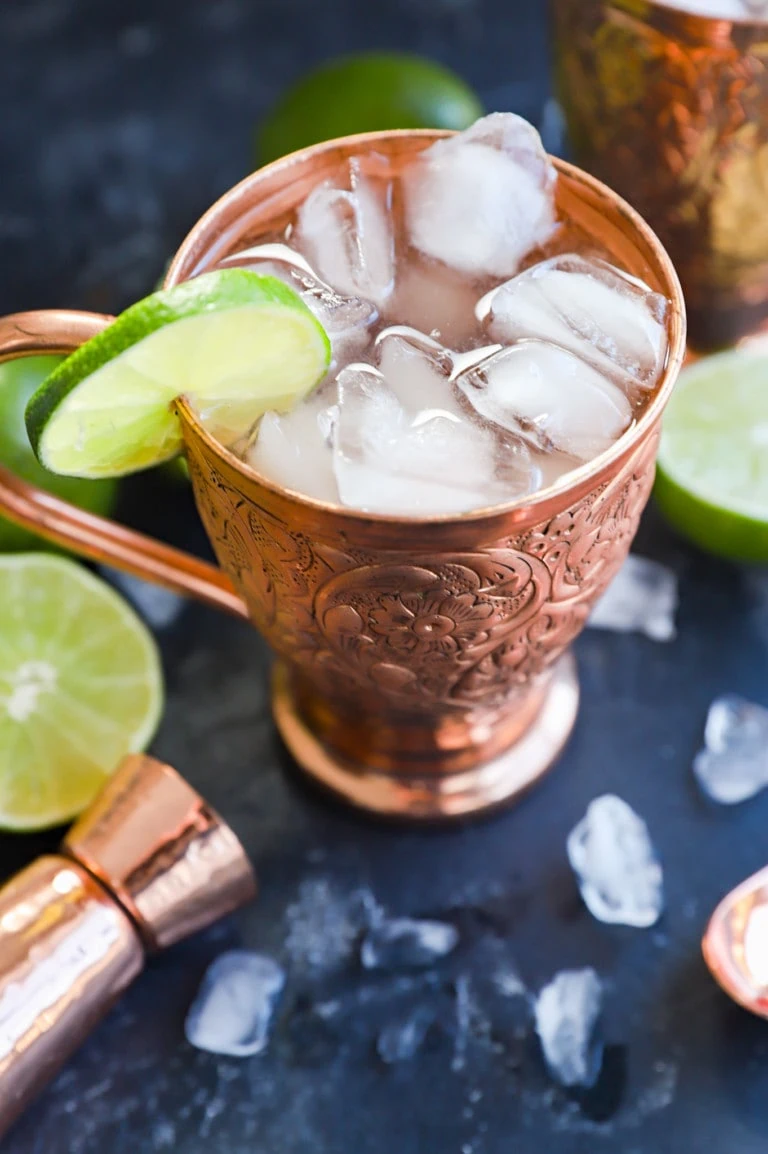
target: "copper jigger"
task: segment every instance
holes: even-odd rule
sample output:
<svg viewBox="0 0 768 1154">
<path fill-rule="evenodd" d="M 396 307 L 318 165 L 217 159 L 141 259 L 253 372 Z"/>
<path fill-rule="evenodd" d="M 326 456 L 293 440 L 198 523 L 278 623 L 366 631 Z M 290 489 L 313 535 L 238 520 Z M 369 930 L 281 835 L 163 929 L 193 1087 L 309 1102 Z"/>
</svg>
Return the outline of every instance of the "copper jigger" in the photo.
<svg viewBox="0 0 768 1154">
<path fill-rule="evenodd" d="M 0 470 L 0 508 L 12 518 L 87 554 L 250 618 L 279 657 L 273 691 L 274 714 L 282 736 L 299 763 L 315 779 L 365 810 L 410 817 L 443 818 L 481 811 L 517 795 L 547 769 L 566 741 L 576 717 L 579 685 L 567 647 L 582 629 L 592 605 L 622 564 L 651 490 L 660 418 L 678 372 L 686 345 L 683 303 L 675 272 L 659 241 L 635 212 L 602 183 L 559 160 L 558 202 L 563 214 L 602 244 L 615 262 L 670 299 L 669 358 L 656 395 L 638 422 L 608 451 L 526 502 L 458 516 L 421 520 L 369 515 L 314 501 L 264 479 L 210 437 L 183 399 L 177 403 L 197 506 L 223 571 L 52 499 Z M 166 276 L 168 285 L 188 279 L 242 249 L 281 220 L 348 157 L 372 152 L 404 159 L 447 133 L 394 131 L 327 142 L 286 157 L 247 178 L 213 206 L 185 239 Z M 107 323 L 106 318 L 70 312 L 37 312 L 0 320 L 0 358 L 71 347 Z"/>
<path fill-rule="evenodd" d="M 39 858 L 0 889 L 0 1138 L 41 1088 L 53 1076 L 143 968 L 146 951 L 163 948 L 214 922 L 255 896 L 255 879 L 244 850 L 233 833 L 174 769 L 148 756 L 133 755 L 126 757 L 95 802 L 71 829 L 58 854 Z"/>
<path fill-rule="evenodd" d="M 551 0 L 557 86 L 577 162 L 625 196 L 656 230 L 679 272 L 686 300 L 691 342 L 701 350 L 730 345 L 768 319 L 768 75 L 766 64 L 768 19 L 732 21 L 693 15 L 654 0 Z"/>
</svg>

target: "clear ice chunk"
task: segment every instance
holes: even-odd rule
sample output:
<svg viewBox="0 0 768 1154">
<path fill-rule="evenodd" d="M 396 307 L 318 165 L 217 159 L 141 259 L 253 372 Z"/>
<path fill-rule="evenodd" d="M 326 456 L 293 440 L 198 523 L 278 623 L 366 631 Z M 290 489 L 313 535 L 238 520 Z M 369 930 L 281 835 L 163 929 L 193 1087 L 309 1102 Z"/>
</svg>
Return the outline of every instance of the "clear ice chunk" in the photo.
<svg viewBox="0 0 768 1154">
<path fill-rule="evenodd" d="M 377 1052 L 384 1063 L 393 1064 L 413 1059 L 423 1044 L 435 1017 L 434 1013 L 428 1006 L 421 1006 L 387 1024 L 379 1034 L 376 1044 Z"/>
<path fill-rule="evenodd" d="M 425 255 L 463 273 L 478 276 L 509 276 L 516 272 L 524 256 L 551 237 L 556 227 L 555 196 L 556 172 L 544 150 L 538 133 L 528 122 L 511 113 L 494 113 L 480 120 L 459 135 L 437 142 L 416 157 L 403 176 L 406 223 L 411 244 Z"/>
<path fill-rule="evenodd" d="M 287 413 L 268 412 L 261 419 L 253 442 L 245 453 L 245 460 L 253 468 L 277 484 L 322 501 L 338 502 L 338 494 L 333 465 L 333 428 L 338 416 L 338 407 L 332 400 L 333 395 L 324 386 L 320 395 L 310 398 Z"/>
<path fill-rule="evenodd" d="M 606 794 L 591 802 L 584 817 L 571 832 L 567 841 L 567 852 L 570 864 L 577 878 L 582 898 L 590 912 L 597 920 L 610 924 L 621 924 L 638 928 L 647 928 L 655 924 L 661 915 L 664 904 L 662 868 L 652 843 L 646 823 L 618 796 Z"/>
<path fill-rule="evenodd" d="M 458 379 L 458 384 L 471 404 L 481 416 L 523 437 L 540 450 L 561 452 L 581 460 L 588 460 L 605 450 L 625 431 L 632 419 L 631 407 L 623 391 L 589 365 L 565 350 L 538 340 L 527 340 L 496 354 Z"/>
<path fill-rule="evenodd" d="M 591 967 L 580 970 L 560 971 L 540 992 L 534 1004 L 535 1026 L 547 1066 L 553 1078 L 561 1085 L 568 1088 L 593 1086 L 599 1076 L 602 1060 L 603 1046 L 597 1034 L 602 1003 L 602 985 L 596 972 Z"/>
<path fill-rule="evenodd" d="M 384 330 L 376 339 L 379 370 L 399 402 L 408 411 L 414 413 L 430 410 L 450 412 L 460 418 L 462 411 L 450 381 L 450 354 L 430 338 L 425 338 L 417 331 L 400 328 Z"/>
<path fill-rule="evenodd" d="M 453 924 L 432 920 L 400 917 L 380 920 L 370 928 L 361 945 L 360 958 L 364 969 L 394 971 L 429 967 L 445 957 L 455 949 L 459 941 L 459 932 Z"/>
<path fill-rule="evenodd" d="M 588 621 L 588 627 L 624 633 L 638 632 L 657 642 L 667 642 L 676 638 L 675 614 L 679 601 L 677 576 L 671 569 L 651 559 L 630 554 L 619 571 L 594 607 Z"/>
<path fill-rule="evenodd" d="M 667 300 L 636 279 L 626 275 L 605 261 L 568 254 L 542 262 L 501 286 L 489 295 L 488 332 L 494 340 L 508 345 L 524 338 L 535 338 L 553 343 L 586 361 L 602 374 L 615 379 L 625 387 L 651 388 L 657 380 L 666 356 L 667 340 L 665 322 Z M 483 311 L 483 301 L 477 309 Z"/>
<path fill-rule="evenodd" d="M 334 427 L 334 471 L 342 504 L 369 512 L 409 516 L 455 514 L 516 499 L 535 488 L 539 475 L 522 440 L 511 440 L 501 447 L 492 432 L 455 411 L 452 403 L 435 408 L 405 407 L 379 370 L 365 365 L 349 366 L 338 375 L 339 415 Z"/>
<path fill-rule="evenodd" d="M 337 187 L 330 181 L 323 182 L 312 191 L 302 205 L 298 215 L 297 238 L 299 246 L 321 278 L 343 295 L 360 297 L 380 305 L 391 295 L 394 282 L 394 236 L 389 204 L 391 191 L 388 187 L 382 196 L 375 186 L 362 175 L 358 160 L 349 161 L 349 189 Z"/>
<path fill-rule="evenodd" d="M 260 274 L 273 276 L 295 290 L 320 322 L 331 340 L 334 363 L 341 363 L 362 350 L 368 341 L 370 326 L 378 319 L 378 309 L 372 301 L 355 296 L 343 296 L 320 278 L 301 255 L 286 244 L 274 242 L 261 244 L 232 255 L 223 262 L 226 266 L 245 267 Z"/>
<path fill-rule="evenodd" d="M 243 950 L 233 950 L 219 956 L 207 970 L 185 1022 L 185 1035 L 191 1045 L 208 1052 L 238 1057 L 244 1057 L 260 1053 L 266 1048 L 274 1012 L 285 983 L 285 972 L 275 960 L 265 955 Z"/>
<path fill-rule="evenodd" d="M 753 797 L 768 785 L 768 709 L 736 695 L 726 695 L 714 700 L 709 709 L 705 729 L 705 747 L 696 755 L 693 768 L 698 784 L 706 795 L 719 804 L 737 804 Z"/>
</svg>

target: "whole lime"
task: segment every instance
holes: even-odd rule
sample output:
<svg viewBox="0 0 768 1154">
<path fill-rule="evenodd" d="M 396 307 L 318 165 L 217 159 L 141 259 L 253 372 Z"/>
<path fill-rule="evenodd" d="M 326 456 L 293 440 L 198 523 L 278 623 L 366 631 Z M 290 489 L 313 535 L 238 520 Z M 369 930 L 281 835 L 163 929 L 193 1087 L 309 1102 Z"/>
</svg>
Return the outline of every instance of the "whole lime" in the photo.
<svg viewBox="0 0 768 1154">
<path fill-rule="evenodd" d="M 55 475 L 41 465 L 35 457 L 26 432 L 24 415 L 27 402 L 42 381 L 63 358 L 58 356 L 41 356 L 14 360 L 0 365 L 0 462 L 21 478 L 96 514 L 109 515 L 114 505 L 117 487 L 114 481 L 88 481 Z M 0 517 L 0 551 L 5 552 L 44 547 L 44 542 L 34 534 Z"/>
<path fill-rule="evenodd" d="M 257 142 L 257 163 L 262 164 L 314 143 L 354 133 L 401 128 L 465 129 L 485 112 L 477 95 L 460 77 L 442 65 L 414 55 L 391 53 L 373 53 L 344 57 L 330 61 L 307 75 L 285 94 L 263 123 Z"/>
</svg>

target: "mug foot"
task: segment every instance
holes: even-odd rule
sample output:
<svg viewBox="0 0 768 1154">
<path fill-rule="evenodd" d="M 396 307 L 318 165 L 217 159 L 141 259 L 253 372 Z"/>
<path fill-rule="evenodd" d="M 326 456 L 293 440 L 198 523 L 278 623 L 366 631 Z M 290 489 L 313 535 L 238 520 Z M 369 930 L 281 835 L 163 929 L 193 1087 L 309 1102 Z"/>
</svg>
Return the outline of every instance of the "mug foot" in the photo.
<svg viewBox="0 0 768 1154">
<path fill-rule="evenodd" d="M 528 790 L 554 763 L 571 733 L 578 712 L 579 686 L 575 660 L 571 653 L 565 653 L 557 662 L 541 709 L 527 730 L 510 748 L 492 760 L 462 771 L 442 774 L 400 776 L 346 761 L 322 744 L 300 716 L 292 695 L 286 669 L 280 662 L 275 667 L 272 691 L 273 716 L 283 741 L 302 769 L 319 784 L 358 808 L 387 817 L 432 821 L 465 817 L 491 810 L 511 801 Z"/>
</svg>

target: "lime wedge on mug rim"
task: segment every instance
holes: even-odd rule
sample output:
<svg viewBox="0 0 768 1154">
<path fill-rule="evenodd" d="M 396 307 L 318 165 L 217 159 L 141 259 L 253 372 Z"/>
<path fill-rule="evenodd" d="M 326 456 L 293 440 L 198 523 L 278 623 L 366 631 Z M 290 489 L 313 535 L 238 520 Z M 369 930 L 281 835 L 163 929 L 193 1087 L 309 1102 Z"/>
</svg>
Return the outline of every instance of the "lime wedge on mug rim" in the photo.
<svg viewBox="0 0 768 1154">
<path fill-rule="evenodd" d="M 737 561 L 768 562 L 768 346 L 763 350 L 755 344 L 704 358 L 682 371 L 664 416 L 655 491 L 656 503 L 669 522 L 684 536 L 707 551 Z"/>
<path fill-rule="evenodd" d="M 55 473 L 90 478 L 122 476 L 168 460 L 182 449 L 181 426 L 172 401 L 184 395 L 220 440 L 250 426 L 268 409 L 287 410 L 322 378 L 330 362 L 330 343 L 323 328 L 295 292 L 275 278 L 238 268 L 212 272 L 152 295 L 128 308 L 109 326 L 78 349 L 48 376 L 26 406 L 26 423 L 30 441 L 41 463 Z"/>
<path fill-rule="evenodd" d="M 143 750 L 154 735 L 162 710 L 164 691 L 159 655 L 151 634 L 129 606 L 110 586 L 71 560 L 42 552 L 0 556 L 0 828 L 27 831 L 49 827 L 73 818 L 91 802 L 124 755 Z"/>
</svg>

